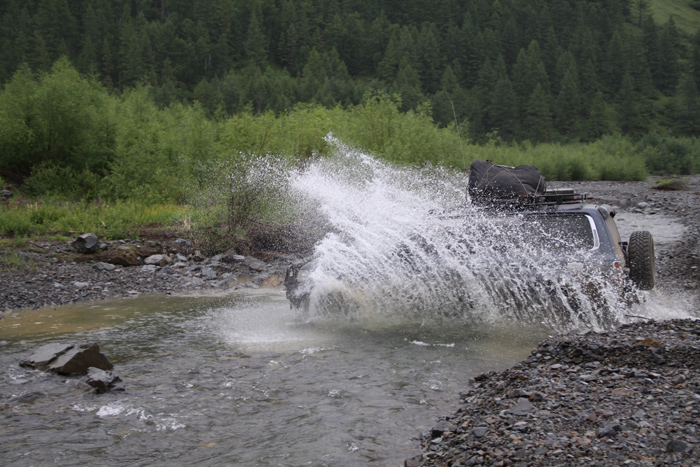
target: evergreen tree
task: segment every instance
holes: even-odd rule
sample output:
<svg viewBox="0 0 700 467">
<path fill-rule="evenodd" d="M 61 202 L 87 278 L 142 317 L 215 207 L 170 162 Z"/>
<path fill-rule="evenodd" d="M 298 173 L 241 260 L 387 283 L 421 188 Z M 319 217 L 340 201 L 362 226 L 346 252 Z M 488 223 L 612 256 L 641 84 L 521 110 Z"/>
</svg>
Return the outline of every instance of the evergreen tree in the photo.
<svg viewBox="0 0 700 467">
<path fill-rule="evenodd" d="M 500 137 L 506 141 L 510 141 L 519 132 L 518 117 L 518 112 L 516 104 L 516 97 L 510 80 L 506 77 L 497 82 L 491 97 L 488 112 L 490 125 L 492 130 L 497 132 Z"/>
<path fill-rule="evenodd" d="M 267 63 L 267 41 L 262 24 L 262 15 L 259 1 L 252 7 L 251 15 L 247 31 L 247 38 L 244 47 L 245 54 L 247 58 L 249 66 L 257 67 L 263 70 Z"/>
<path fill-rule="evenodd" d="M 403 61 L 399 70 L 395 81 L 392 87 L 392 92 L 401 95 L 401 110 L 406 111 L 416 109 L 420 103 L 424 101 L 424 96 L 421 87 L 420 77 L 407 60 Z"/>
<path fill-rule="evenodd" d="M 572 65 L 565 75 L 560 86 L 560 90 L 555 103 L 555 113 L 557 121 L 556 125 L 558 129 L 562 134 L 573 137 L 577 135 L 578 129 L 578 121 L 582 105 L 578 84 L 577 74 L 575 69 Z"/>
<path fill-rule="evenodd" d="M 552 114 L 550 110 L 549 97 L 540 83 L 538 82 L 528 101 L 525 120 L 525 136 L 535 142 L 546 142 L 551 139 L 552 131 Z"/>
<path fill-rule="evenodd" d="M 634 84 L 630 72 L 625 72 L 623 79 L 622 84 L 618 98 L 617 113 L 619 117 L 619 125 L 623 133 L 629 135 L 634 135 L 643 128 L 640 112 L 641 111 L 638 96 L 634 89 Z"/>
<path fill-rule="evenodd" d="M 679 104 L 678 115 L 676 120 L 678 129 L 682 134 L 689 136 L 700 136 L 700 93 L 692 76 L 686 76 L 681 82 L 679 86 Z"/>
<path fill-rule="evenodd" d="M 609 107 L 601 91 L 597 91 L 594 95 L 590 105 L 588 115 L 585 121 L 585 137 L 589 140 L 594 140 L 613 132 L 614 125 L 613 120 L 613 112 Z"/>
</svg>

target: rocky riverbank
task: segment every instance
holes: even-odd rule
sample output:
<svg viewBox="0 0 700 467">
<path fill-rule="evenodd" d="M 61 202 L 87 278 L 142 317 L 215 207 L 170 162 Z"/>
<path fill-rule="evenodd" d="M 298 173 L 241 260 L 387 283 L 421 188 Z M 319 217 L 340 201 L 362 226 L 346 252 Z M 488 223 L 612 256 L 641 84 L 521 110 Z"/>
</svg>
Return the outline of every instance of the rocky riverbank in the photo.
<svg viewBox="0 0 700 467">
<path fill-rule="evenodd" d="M 675 320 L 630 324 L 609 333 L 558 336 L 546 340 L 539 345 L 528 359 L 501 373 L 493 372 L 477 376 L 469 390 L 461 395 L 461 406 L 422 436 L 422 454 L 407 460 L 405 466 L 539 466 L 556 465 L 621 466 L 700 465 L 700 321 Z"/>
<path fill-rule="evenodd" d="M 122 240 L 111 242 L 101 241 L 95 253 L 78 253 L 70 243 L 30 242 L 29 247 L 13 252 L 21 261 L 21 266 L 0 268 L 0 312 L 21 309 L 71 304 L 77 302 L 134 296 L 141 294 L 168 294 L 192 291 L 222 291 L 239 288 L 275 287 L 281 285 L 287 265 L 298 258 L 291 255 L 262 256 L 265 260 L 230 252 L 208 257 L 197 250 L 187 239 L 165 239 L 153 240 Z"/>
</svg>

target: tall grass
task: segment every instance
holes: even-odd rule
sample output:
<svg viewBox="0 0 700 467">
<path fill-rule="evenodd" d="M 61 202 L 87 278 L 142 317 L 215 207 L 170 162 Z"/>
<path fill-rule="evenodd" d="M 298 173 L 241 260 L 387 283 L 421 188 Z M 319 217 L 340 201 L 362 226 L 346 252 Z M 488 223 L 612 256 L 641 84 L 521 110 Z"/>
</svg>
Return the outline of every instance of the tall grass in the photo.
<svg viewBox="0 0 700 467">
<path fill-rule="evenodd" d="M 99 201 L 85 202 L 46 200 L 31 202 L 27 200 L 18 200 L 0 207 L 0 235 L 17 237 L 55 235 L 70 236 L 87 232 L 92 232 L 104 239 L 116 239 L 137 236 L 142 229 L 159 226 L 172 226 L 182 219 L 187 207 L 175 205 L 147 205 L 135 200 L 104 202 Z"/>
</svg>

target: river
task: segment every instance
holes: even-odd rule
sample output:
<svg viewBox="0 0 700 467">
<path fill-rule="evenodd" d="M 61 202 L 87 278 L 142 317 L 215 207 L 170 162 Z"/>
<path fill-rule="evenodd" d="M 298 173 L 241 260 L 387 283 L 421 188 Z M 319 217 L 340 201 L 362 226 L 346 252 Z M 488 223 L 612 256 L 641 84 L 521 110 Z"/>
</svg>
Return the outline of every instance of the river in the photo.
<svg viewBox="0 0 700 467">
<path fill-rule="evenodd" d="M 468 327 L 447 322 L 424 325 L 397 322 L 328 320 L 312 324 L 297 321 L 281 291 L 271 290 L 218 297 L 176 297 L 154 296 L 13 313 L 0 322 L 0 392 L 1 396 L 0 455 L 4 466 L 53 465 L 243 465 L 286 466 L 399 465 L 417 446 L 416 437 L 457 404 L 460 390 L 467 387 L 469 379 L 483 371 L 504 368 L 527 356 L 532 347 L 547 334 L 542 330 L 496 326 Z M 85 393 L 75 379 L 19 368 L 18 363 L 44 342 L 97 342 L 115 365 L 115 371 L 123 380 L 127 391 L 98 395 Z"/>
</svg>

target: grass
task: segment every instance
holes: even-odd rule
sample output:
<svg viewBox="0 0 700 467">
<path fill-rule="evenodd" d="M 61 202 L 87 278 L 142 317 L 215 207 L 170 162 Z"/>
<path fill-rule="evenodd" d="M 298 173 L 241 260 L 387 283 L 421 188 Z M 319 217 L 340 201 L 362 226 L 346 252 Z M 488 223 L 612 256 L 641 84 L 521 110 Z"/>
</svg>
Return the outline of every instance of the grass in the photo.
<svg viewBox="0 0 700 467">
<path fill-rule="evenodd" d="M 23 255 L 15 252 L 7 252 L 3 253 L 0 253 L 0 267 L 4 267 L 10 269 L 34 269 L 36 265 L 35 262 Z"/>
<path fill-rule="evenodd" d="M 73 237 L 77 234 L 91 232 L 105 239 L 116 239 L 138 236 L 138 232 L 144 229 L 156 227 L 174 227 L 183 216 L 187 208 L 173 204 L 147 205 L 133 200 L 110 202 L 92 201 L 94 202 L 49 200 L 33 201 L 20 198 L 10 203 L 0 206 L 0 236 L 19 238 L 41 236 L 51 236 L 59 240 Z"/>
<path fill-rule="evenodd" d="M 650 3 L 650 10 L 655 20 L 659 24 L 665 24 L 672 17 L 676 25 L 679 29 L 689 34 L 695 34 L 700 28 L 700 12 L 691 6 L 696 0 L 652 0 Z"/>
</svg>

